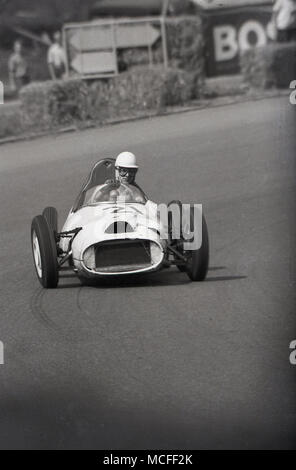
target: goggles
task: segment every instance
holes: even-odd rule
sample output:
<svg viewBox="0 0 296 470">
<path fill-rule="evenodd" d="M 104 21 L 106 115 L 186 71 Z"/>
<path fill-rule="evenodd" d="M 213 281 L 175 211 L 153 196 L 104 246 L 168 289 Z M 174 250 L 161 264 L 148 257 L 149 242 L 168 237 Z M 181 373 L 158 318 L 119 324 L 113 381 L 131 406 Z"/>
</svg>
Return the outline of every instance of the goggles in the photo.
<svg viewBox="0 0 296 470">
<path fill-rule="evenodd" d="M 135 174 L 137 173 L 137 169 L 133 168 L 128 168 L 120 167 L 115 168 L 118 170 L 119 175 L 123 177 L 128 175 L 131 174 Z"/>
</svg>

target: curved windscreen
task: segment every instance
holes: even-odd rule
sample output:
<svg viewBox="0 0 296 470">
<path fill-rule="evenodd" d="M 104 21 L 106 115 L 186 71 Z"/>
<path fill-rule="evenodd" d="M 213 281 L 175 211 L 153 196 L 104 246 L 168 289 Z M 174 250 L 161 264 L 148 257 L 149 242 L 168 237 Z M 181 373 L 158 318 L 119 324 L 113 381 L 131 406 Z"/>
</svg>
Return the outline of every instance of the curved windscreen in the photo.
<svg viewBox="0 0 296 470">
<path fill-rule="evenodd" d="M 85 200 L 83 205 L 94 205 L 102 203 L 135 203 L 146 204 L 147 200 L 146 196 L 139 187 L 133 185 L 116 182 L 113 182 L 95 187 L 86 192 Z"/>
<path fill-rule="evenodd" d="M 109 158 L 105 159 L 101 160 L 95 164 L 90 173 L 87 180 L 77 198 L 72 209 L 74 213 L 75 212 L 85 205 L 86 198 L 86 194 L 94 191 L 96 187 L 100 185 L 104 185 L 106 181 L 115 181 L 115 159 Z"/>
</svg>

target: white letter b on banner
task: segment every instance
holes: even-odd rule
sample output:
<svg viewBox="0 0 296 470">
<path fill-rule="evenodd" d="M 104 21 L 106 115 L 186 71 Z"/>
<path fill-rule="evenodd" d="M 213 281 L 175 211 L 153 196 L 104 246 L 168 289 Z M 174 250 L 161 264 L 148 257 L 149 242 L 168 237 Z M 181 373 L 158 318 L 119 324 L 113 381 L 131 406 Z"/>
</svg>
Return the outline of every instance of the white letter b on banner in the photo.
<svg viewBox="0 0 296 470">
<path fill-rule="evenodd" d="M 214 33 L 215 57 L 217 61 L 224 61 L 233 59 L 237 55 L 238 51 L 238 45 L 236 36 L 236 32 L 235 28 L 229 25 L 223 26 L 218 26 L 214 28 Z"/>
</svg>

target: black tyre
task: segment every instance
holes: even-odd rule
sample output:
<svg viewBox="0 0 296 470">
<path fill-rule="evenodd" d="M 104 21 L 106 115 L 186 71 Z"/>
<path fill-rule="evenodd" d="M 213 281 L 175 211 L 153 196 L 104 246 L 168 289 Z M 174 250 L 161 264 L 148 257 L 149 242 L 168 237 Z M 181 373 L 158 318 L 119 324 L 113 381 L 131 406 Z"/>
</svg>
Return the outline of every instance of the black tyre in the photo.
<svg viewBox="0 0 296 470">
<path fill-rule="evenodd" d="M 173 245 L 174 245 L 178 246 L 178 250 L 182 255 L 183 253 L 182 236 L 182 205 L 181 201 L 177 200 L 174 200 L 168 204 L 168 220 L 169 242 Z M 181 240 L 174 240 L 173 237 L 174 230 L 177 230 L 177 228 L 181 236 Z M 174 213 L 172 210 L 173 205 L 174 206 L 179 210 L 179 217 L 176 221 L 174 217 Z M 182 264 L 177 264 L 177 267 L 181 273 L 186 271 L 186 266 Z M 175 256 L 174 257 L 177 262 L 180 259 Z M 175 227 L 175 224 L 178 224 L 178 227 Z"/>
<path fill-rule="evenodd" d="M 53 231 L 55 235 L 55 237 L 58 232 L 58 214 L 56 208 L 52 207 L 46 207 L 43 212 L 43 216 L 46 220 L 48 224 Z"/>
<path fill-rule="evenodd" d="M 186 271 L 190 279 L 195 282 L 199 282 L 204 281 L 207 275 L 209 263 L 209 242 L 208 231 L 206 221 L 204 215 L 202 217 L 202 245 L 198 250 L 186 251 L 187 259 Z M 190 215 L 191 217 L 191 227 L 193 227 L 194 209 L 192 206 Z"/>
<path fill-rule="evenodd" d="M 39 215 L 33 219 L 31 229 L 31 238 L 33 257 L 37 276 L 41 284 L 45 288 L 56 288 L 58 284 L 59 274 L 57 256 L 57 250 L 56 243 L 52 229 L 43 215 Z"/>
</svg>

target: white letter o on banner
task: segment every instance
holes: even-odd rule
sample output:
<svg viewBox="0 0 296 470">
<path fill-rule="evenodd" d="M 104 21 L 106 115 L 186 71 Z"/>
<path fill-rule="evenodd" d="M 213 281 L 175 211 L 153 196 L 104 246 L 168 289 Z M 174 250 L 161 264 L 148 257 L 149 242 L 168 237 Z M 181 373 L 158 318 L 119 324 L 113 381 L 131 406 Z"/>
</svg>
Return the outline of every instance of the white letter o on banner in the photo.
<svg viewBox="0 0 296 470">
<path fill-rule="evenodd" d="M 244 23 L 239 32 L 238 37 L 239 47 L 241 51 L 247 50 L 255 46 L 264 46 L 267 42 L 266 33 L 264 28 L 262 24 L 256 21 L 248 21 Z M 255 33 L 257 40 L 256 44 L 254 45 L 251 44 L 248 37 L 251 32 Z"/>
</svg>

